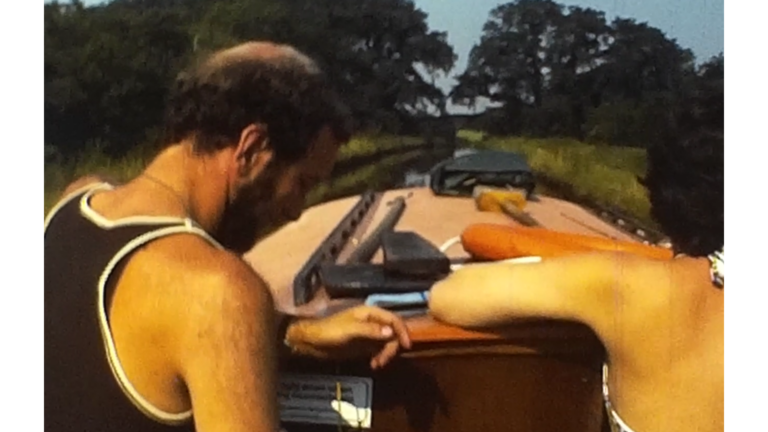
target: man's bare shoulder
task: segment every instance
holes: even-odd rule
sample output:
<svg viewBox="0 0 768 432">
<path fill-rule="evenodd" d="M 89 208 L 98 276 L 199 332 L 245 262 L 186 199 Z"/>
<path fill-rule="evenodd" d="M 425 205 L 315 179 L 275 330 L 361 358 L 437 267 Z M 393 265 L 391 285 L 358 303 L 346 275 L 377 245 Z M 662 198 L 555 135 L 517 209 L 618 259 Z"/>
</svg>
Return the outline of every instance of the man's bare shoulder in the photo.
<svg viewBox="0 0 768 432">
<path fill-rule="evenodd" d="M 155 298 L 160 296 L 168 300 L 169 308 L 175 310 L 176 319 L 195 321 L 206 315 L 210 316 L 219 314 L 225 309 L 239 305 L 238 311 L 230 312 L 227 316 L 234 320 L 238 319 L 238 313 L 249 314 L 272 310 L 273 304 L 267 285 L 244 260 L 235 254 L 218 248 L 201 236 L 190 234 L 178 234 L 154 241 L 134 255 L 124 271 L 125 283 L 138 286 L 151 287 Z M 150 290 L 143 290 L 149 296 Z"/>
<path fill-rule="evenodd" d="M 75 192 L 88 186 L 95 185 L 101 183 L 109 183 L 116 186 L 116 183 L 102 175 L 87 175 L 80 177 L 70 183 L 64 190 L 61 195 L 61 199 Z"/>
<path fill-rule="evenodd" d="M 179 234 L 153 241 L 132 256 L 126 267 L 115 295 L 116 303 L 121 297 L 122 320 L 140 342 L 133 346 L 152 346 L 178 379 L 184 382 L 195 410 L 196 427 L 206 429 L 201 424 L 214 424 L 213 430 L 222 430 L 221 425 L 237 411 L 245 420 L 235 417 L 232 421 L 258 425 L 260 412 L 252 407 L 269 407 L 269 400 L 263 398 L 273 387 L 271 380 L 275 363 L 274 310 L 270 292 L 257 275 L 239 256 L 216 247 L 203 237 L 192 234 Z M 267 390 L 258 391 L 265 385 Z"/>
</svg>

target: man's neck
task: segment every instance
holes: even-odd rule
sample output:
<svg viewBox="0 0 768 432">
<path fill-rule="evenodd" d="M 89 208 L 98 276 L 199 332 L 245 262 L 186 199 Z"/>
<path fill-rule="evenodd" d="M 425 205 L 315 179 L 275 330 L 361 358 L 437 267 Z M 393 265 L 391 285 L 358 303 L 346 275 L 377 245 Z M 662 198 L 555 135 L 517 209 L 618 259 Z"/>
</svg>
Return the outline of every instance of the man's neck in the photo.
<svg viewBox="0 0 768 432">
<path fill-rule="evenodd" d="M 154 159 L 137 179 L 144 178 L 164 188 L 169 195 L 174 195 L 189 217 L 201 226 L 204 230 L 211 232 L 218 223 L 223 212 L 227 194 L 226 183 L 222 178 L 221 174 L 212 172 L 219 169 L 218 162 L 215 157 L 207 157 L 194 155 L 189 144 L 178 144 L 167 148 Z"/>
</svg>

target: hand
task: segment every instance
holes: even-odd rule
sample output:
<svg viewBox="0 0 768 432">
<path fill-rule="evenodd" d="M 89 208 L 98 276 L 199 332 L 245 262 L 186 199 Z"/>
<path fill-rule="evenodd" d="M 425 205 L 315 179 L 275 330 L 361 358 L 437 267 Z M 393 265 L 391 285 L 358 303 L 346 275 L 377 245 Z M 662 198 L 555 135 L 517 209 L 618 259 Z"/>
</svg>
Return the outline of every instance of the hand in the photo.
<svg viewBox="0 0 768 432">
<path fill-rule="evenodd" d="M 370 364 L 374 370 L 386 365 L 397 353 L 400 347 L 410 348 L 411 344 L 405 324 L 398 315 L 380 308 L 365 306 L 357 306 L 322 319 L 300 319 L 289 327 L 286 336 L 287 342 L 296 351 L 322 358 L 333 358 L 337 359 L 373 355 Z"/>
</svg>

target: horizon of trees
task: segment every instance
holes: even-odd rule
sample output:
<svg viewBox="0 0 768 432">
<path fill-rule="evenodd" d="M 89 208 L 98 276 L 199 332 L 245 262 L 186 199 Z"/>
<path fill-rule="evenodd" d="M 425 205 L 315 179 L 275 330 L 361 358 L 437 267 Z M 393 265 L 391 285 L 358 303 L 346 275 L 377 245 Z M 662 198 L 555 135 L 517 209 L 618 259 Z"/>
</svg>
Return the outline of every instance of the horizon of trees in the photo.
<svg viewBox="0 0 768 432">
<path fill-rule="evenodd" d="M 469 126 L 491 133 L 533 136 L 558 136 L 619 145 L 643 146 L 657 137 L 659 127 L 653 127 L 682 94 L 704 83 L 721 85 L 724 75 L 723 53 L 697 65 L 693 53 L 648 24 L 622 17 L 608 23 L 604 12 L 589 8 L 566 7 L 551 0 L 517 0 L 499 5 L 490 12 L 481 37 L 472 49 L 466 70 L 454 72 L 457 57 L 444 32 L 428 28 L 427 14 L 409 0 L 117 0 L 87 7 L 81 2 L 45 4 L 45 147 L 67 158 L 97 144 L 110 154 L 120 155 L 140 144 L 158 141 L 166 90 L 181 67 L 198 56 L 245 40 L 266 39 L 292 44 L 317 60 L 350 105 L 360 130 L 419 135 L 440 116 L 451 120 L 446 108 L 448 101 L 471 106 L 484 97 L 499 106 L 471 119 Z M 458 84 L 446 95 L 434 82 L 454 73 Z"/>
</svg>

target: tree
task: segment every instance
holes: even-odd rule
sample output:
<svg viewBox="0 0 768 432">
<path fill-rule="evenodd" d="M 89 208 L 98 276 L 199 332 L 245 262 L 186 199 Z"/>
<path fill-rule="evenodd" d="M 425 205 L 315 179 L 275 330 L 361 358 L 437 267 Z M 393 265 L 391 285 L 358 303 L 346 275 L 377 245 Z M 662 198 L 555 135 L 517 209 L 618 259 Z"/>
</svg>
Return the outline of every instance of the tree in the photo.
<svg viewBox="0 0 768 432">
<path fill-rule="evenodd" d="M 720 81 L 724 80 L 724 54 L 722 53 L 712 57 L 707 61 L 699 66 L 697 75 L 703 79 L 709 81 Z"/>
<path fill-rule="evenodd" d="M 45 64 L 45 106 L 46 142 L 57 146 L 64 155 L 73 155 L 90 142 L 107 143 L 109 152 L 120 153 L 138 141 L 144 140 L 150 129 L 160 122 L 165 92 L 179 66 L 190 50 L 191 44 L 181 16 L 170 10 L 142 13 L 125 8 L 123 4 L 114 4 L 85 8 L 81 5 L 63 9 L 58 4 L 46 5 Z"/>
<path fill-rule="evenodd" d="M 467 69 L 457 77 L 458 84 L 452 89 L 451 98 L 459 104 L 472 105 L 478 97 L 486 97 L 502 106 L 493 116 L 505 124 L 494 129 L 508 133 L 539 135 L 564 135 L 579 138 L 608 139 L 638 145 L 651 136 L 637 133 L 648 128 L 674 103 L 677 92 L 684 89 L 693 73 L 693 55 L 657 29 L 630 19 L 617 18 L 609 26 L 603 12 L 588 8 L 574 7 L 566 8 L 550 0 L 517 0 L 492 9 L 479 43 L 473 47 Z"/>
<path fill-rule="evenodd" d="M 606 22 L 604 13 L 593 9 L 577 7 L 570 7 L 556 29 L 551 47 L 550 76 L 548 92 L 563 108 L 565 119 L 559 133 L 583 138 L 582 127 L 588 110 L 599 105 L 600 91 L 595 71 L 604 62 L 610 39 L 610 28 Z"/>
<path fill-rule="evenodd" d="M 603 96 L 609 100 L 629 100 L 639 103 L 653 95 L 672 92 L 684 86 L 686 79 L 691 76 L 694 70 L 694 56 L 691 51 L 680 47 L 675 40 L 669 39 L 658 29 L 631 19 L 616 18 L 611 26 L 610 46 L 606 52 L 600 70 L 603 86 Z"/>
<path fill-rule="evenodd" d="M 453 68 L 456 57 L 443 32 L 432 31 L 426 24 L 427 15 L 408 0 L 116 0 L 103 5 L 86 7 L 78 2 L 66 5 L 45 4 L 45 108 L 46 142 L 65 155 L 77 154 L 88 142 L 102 142 L 112 153 L 121 153 L 144 141 L 160 124 L 164 99 L 169 85 L 181 66 L 194 57 L 247 40 L 269 40 L 291 44 L 313 56 L 324 68 L 333 82 L 351 104 L 355 115 L 365 126 L 398 131 L 402 124 L 425 115 L 444 111 L 446 97 L 434 83 L 435 78 Z"/>
<path fill-rule="evenodd" d="M 550 0 L 518 0 L 497 7 L 491 11 L 489 20 L 485 24 L 480 42 L 471 49 L 467 70 L 457 77 L 458 84 L 452 94 L 454 101 L 463 104 L 471 104 L 474 99 L 481 96 L 509 107 L 522 105 L 540 106 L 543 100 L 546 84 L 546 69 L 552 58 L 552 44 L 558 24 L 562 21 L 562 6 Z"/>
<path fill-rule="evenodd" d="M 579 135 L 587 107 L 594 102 L 597 83 L 592 72 L 599 66 L 607 48 L 609 28 L 602 13 L 595 10 L 576 7 L 566 8 L 550 0 L 520 0 L 497 7 L 492 11 L 480 42 L 472 49 L 467 70 L 457 78 L 458 82 L 452 93 L 453 101 L 471 106 L 477 97 L 485 97 L 502 104 L 507 116 L 507 121 L 520 131 L 536 134 L 555 133 L 569 135 Z M 550 127 L 550 119 L 558 124 Z"/>
<path fill-rule="evenodd" d="M 338 88 L 345 93 L 358 119 L 365 123 L 398 122 L 404 118 L 422 115 L 428 112 L 444 111 L 446 97 L 434 83 L 435 78 L 452 69 L 456 59 L 453 49 L 447 42 L 447 33 L 430 30 L 426 22 L 427 15 L 408 0 L 326 0 L 302 1 L 294 0 L 291 18 L 304 24 L 296 29 L 303 32 L 302 37 L 296 38 L 296 45 L 315 56 L 329 73 Z"/>
</svg>

